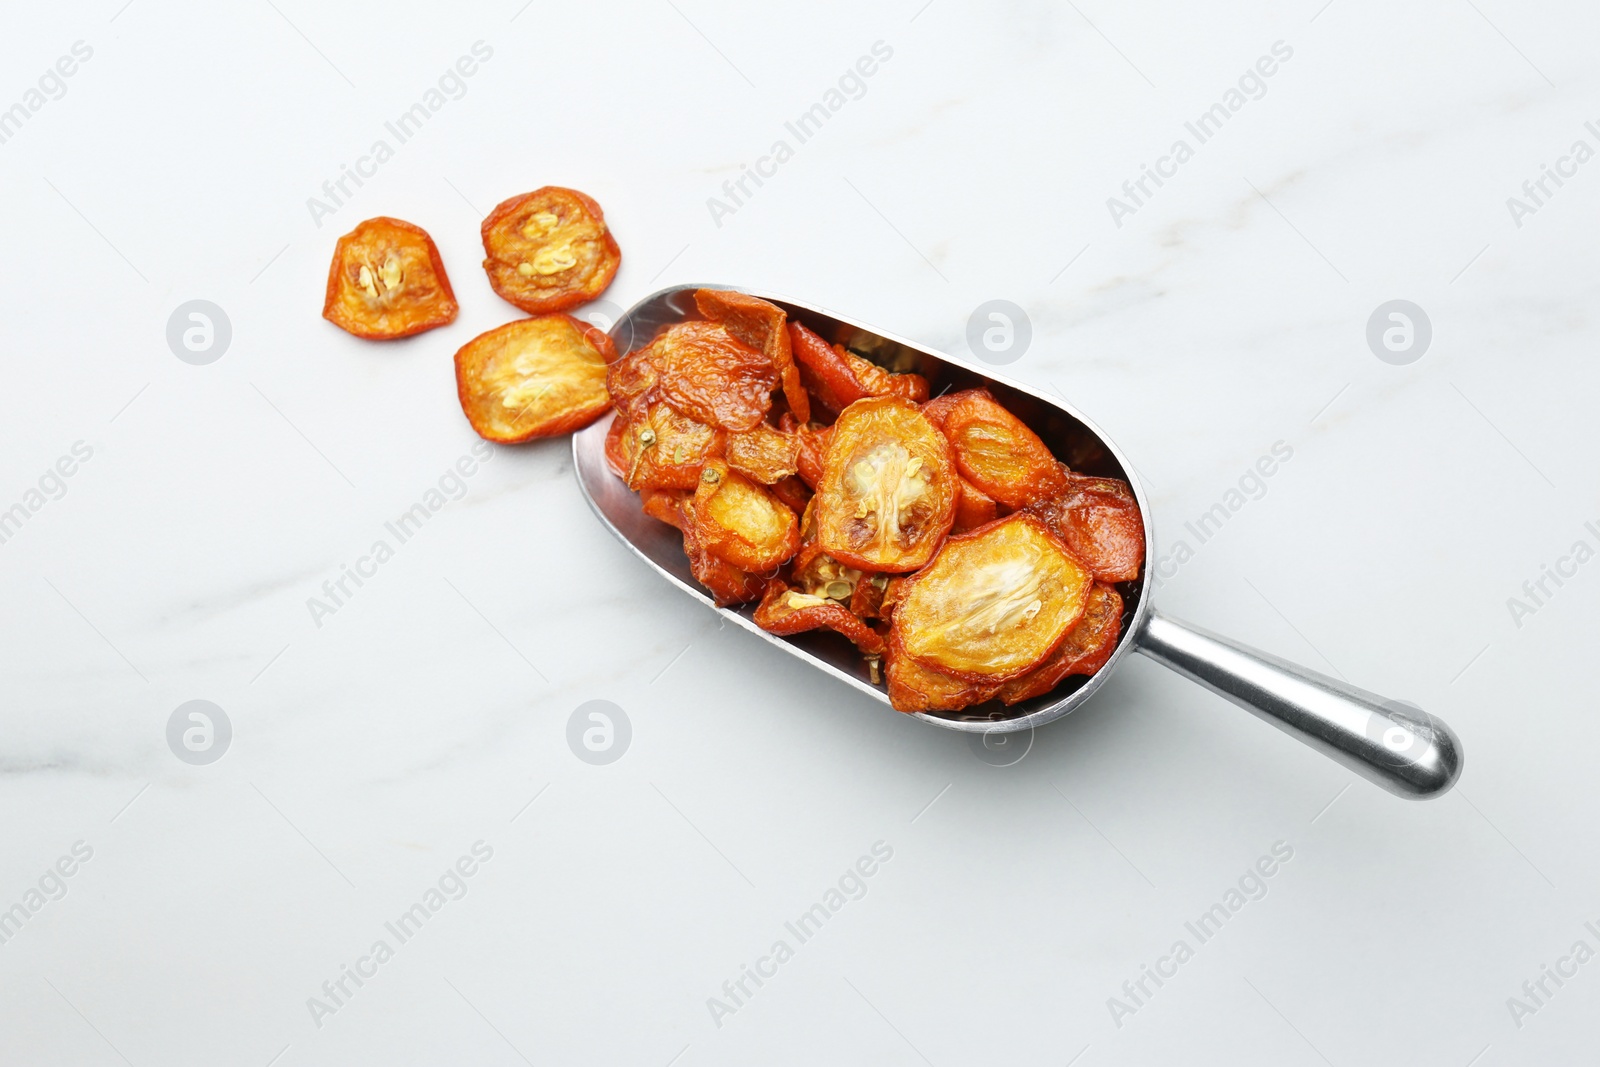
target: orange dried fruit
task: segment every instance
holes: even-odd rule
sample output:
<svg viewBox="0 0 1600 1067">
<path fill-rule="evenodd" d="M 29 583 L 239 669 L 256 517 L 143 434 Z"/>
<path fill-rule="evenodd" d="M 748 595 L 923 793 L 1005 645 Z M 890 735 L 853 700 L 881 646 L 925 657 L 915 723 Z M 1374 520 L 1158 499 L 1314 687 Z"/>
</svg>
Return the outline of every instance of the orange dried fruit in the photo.
<svg viewBox="0 0 1600 1067">
<path fill-rule="evenodd" d="M 1061 492 L 1066 486 L 1061 467 L 1041 438 L 982 388 L 951 395 L 935 413 L 954 451 L 955 462 L 963 478 L 1003 506 L 1013 510 Z"/>
<path fill-rule="evenodd" d="M 918 569 L 930 559 L 953 522 L 958 488 L 947 441 L 911 402 L 895 397 L 868 397 L 847 407 L 834 425 L 814 503 L 818 542 L 833 558 L 873 572 L 904 572 Z"/>
<path fill-rule="evenodd" d="M 459 308 L 436 246 L 426 230 L 399 219 L 378 217 L 363 221 L 338 240 L 329 271 L 322 317 L 354 335 L 371 341 L 404 338 L 454 321 Z"/>
<path fill-rule="evenodd" d="M 975 531 L 949 538 L 931 564 L 908 580 L 894 612 L 893 626 L 906 652 L 927 667 L 976 681 L 1002 683 L 1027 672 L 1045 660 L 1084 614 L 1093 580 L 1090 572 L 1037 517 L 1020 512 Z"/>
<path fill-rule="evenodd" d="M 768 490 L 733 471 L 721 459 L 706 462 L 689 508 L 696 538 L 707 551 L 745 571 L 769 573 L 794 556 L 800 545 L 799 524 L 794 512 L 777 500 Z"/>
<path fill-rule="evenodd" d="M 721 432 L 680 414 L 664 403 L 657 403 L 644 410 L 641 416 L 628 421 L 618 434 L 613 467 L 632 489 L 692 489 L 697 486 L 705 463 L 721 452 Z"/>
<path fill-rule="evenodd" d="M 842 346 L 830 347 L 819 335 L 797 323 L 789 323 L 792 356 L 800 371 L 800 378 L 820 405 L 833 412 L 840 412 L 854 402 L 867 396 L 897 396 L 915 403 L 925 401 L 929 394 L 928 380 L 919 375 L 892 373 L 850 352 Z"/>
<path fill-rule="evenodd" d="M 1076 623 L 1056 650 L 1039 665 L 1027 673 L 1002 685 L 997 695 L 1005 704 L 1010 705 L 1047 693 L 1070 675 L 1092 675 L 1105 665 L 1117 645 L 1121 630 L 1123 602 L 1119 594 L 1108 585 L 1096 581 L 1091 590 L 1083 617 Z"/>
<path fill-rule="evenodd" d="M 780 376 L 769 357 L 732 337 L 722 325 L 701 321 L 678 323 L 662 331 L 651 343 L 614 363 L 607 384 L 619 409 L 630 416 L 659 400 L 671 404 L 678 412 L 698 422 L 735 431 L 749 430 L 761 423 L 771 407 L 771 394 Z"/>
<path fill-rule="evenodd" d="M 734 338 L 766 355 L 778 372 L 788 408 L 801 424 L 810 420 L 810 401 L 793 359 L 786 312 L 770 302 L 735 291 L 701 289 L 695 295 L 697 309 L 710 321 L 721 324 Z"/>
<path fill-rule="evenodd" d="M 797 434 L 784 432 L 762 423 L 749 430 L 727 434 L 725 455 L 729 466 L 753 480 L 766 485 L 773 485 L 796 474 L 798 467 L 799 440 Z"/>
<path fill-rule="evenodd" d="M 570 432 L 592 423 L 612 405 L 606 386 L 607 364 L 615 358 L 615 349 L 606 333 L 564 314 L 551 314 L 509 323 L 473 338 L 455 354 L 455 368 L 459 401 L 472 427 L 485 439 L 504 444 Z"/>
<path fill-rule="evenodd" d="M 888 696 L 892 707 L 901 712 L 955 711 L 992 699 L 997 687 L 992 683 L 981 683 L 929 668 L 907 654 L 897 633 L 892 629 L 887 643 L 886 676 Z"/>
<path fill-rule="evenodd" d="M 1139 507 L 1130 486 L 1119 479 L 1088 476 L 1069 472 L 1063 467 L 1061 472 L 1067 488 L 1058 495 L 1036 503 L 1028 509 L 1039 515 L 1074 553 L 1104 582 L 1132 581 L 1138 577 L 1145 553 L 1145 532 Z"/>
<path fill-rule="evenodd" d="M 563 311 L 595 299 L 608 287 L 620 264 L 620 250 L 596 201 L 579 191 L 550 185 L 502 202 L 482 221 L 481 235 L 486 255 L 483 265 L 496 294 L 531 315 Z"/>
<path fill-rule="evenodd" d="M 836 600 L 824 596 L 792 589 L 780 579 L 774 578 L 768 582 L 764 596 L 754 615 L 754 621 L 765 630 L 780 635 L 790 635 L 821 628 L 834 630 L 852 641 L 861 651 L 870 655 L 882 655 L 885 650 L 884 638 Z"/>
<path fill-rule="evenodd" d="M 998 514 L 996 501 L 963 478 L 958 483 L 959 492 L 952 533 L 963 533 L 979 527 L 995 519 Z"/>
</svg>

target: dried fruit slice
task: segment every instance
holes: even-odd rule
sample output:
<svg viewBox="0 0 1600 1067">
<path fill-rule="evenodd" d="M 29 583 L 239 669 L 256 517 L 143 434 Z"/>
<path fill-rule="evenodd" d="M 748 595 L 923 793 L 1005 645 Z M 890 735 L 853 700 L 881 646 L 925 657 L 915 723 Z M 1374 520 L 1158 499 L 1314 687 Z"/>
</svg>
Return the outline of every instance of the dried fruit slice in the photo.
<svg viewBox="0 0 1600 1067">
<path fill-rule="evenodd" d="M 737 431 L 749 430 L 761 423 L 771 406 L 771 393 L 778 384 L 778 372 L 767 355 L 733 338 L 722 325 L 694 320 L 669 326 L 647 346 L 617 361 L 609 374 L 607 384 L 619 409 L 630 416 L 662 399 L 681 413 L 701 423 Z"/>
<path fill-rule="evenodd" d="M 627 421 L 618 434 L 612 465 L 631 489 L 692 489 L 697 487 L 704 464 L 721 451 L 720 432 L 679 414 L 663 402 L 646 409 L 640 417 Z"/>
<path fill-rule="evenodd" d="M 855 582 L 850 602 L 850 610 L 855 614 L 865 619 L 887 618 L 884 608 L 885 597 L 891 579 L 889 575 L 877 574 L 861 574 Z"/>
<path fill-rule="evenodd" d="M 646 514 L 682 531 L 688 523 L 683 508 L 683 501 L 687 494 L 681 490 L 646 489 L 641 492 L 642 509 Z"/>
<path fill-rule="evenodd" d="M 929 382 L 918 374 L 894 374 L 854 354 L 841 346 L 830 347 L 821 337 L 798 323 L 790 323 L 789 328 L 793 359 L 799 366 L 801 379 L 822 406 L 833 412 L 840 412 L 854 402 L 868 396 L 897 396 L 919 404 L 929 397 Z"/>
<path fill-rule="evenodd" d="M 963 478 L 958 483 L 959 491 L 952 533 L 962 533 L 975 529 L 995 519 L 998 514 L 996 501 Z"/>
<path fill-rule="evenodd" d="M 806 510 L 813 495 L 812 490 L 797 476 L 790 476 L 774 484 L 771 488 L 774 495 L 798 514 Z"/>
<path fill-rule="evenodd" d="M 956 464 L 964 478 L 999 503 L 1013 510 L 1061 492 L 1065 485 L 1060 465 L 1040 438 L 982 388 L 953 394 L 941 412 L 941 425 L 954 450 Z"/>
<path fill-rule="evenodd" d="M 891 706 L 902 712 L 955 711 L 991 699 L 997 688 L 993 683 L 980 683 L 928 668 L 907 654 L 896 631 L 891 630 L 886 661 L 887 689 Z"/>
<path fill-rule="evenodd" d="M 367 339 L 380 340 L 404 338 L 454 321 L 459 309 L 437 248 L 426 230 L 399 219 L 378 217 L 364 221 L 338 240 L 329 272 L 323 317 L 353 335 Z"/>
<path fill-rule="evenodd" d="M 1068 472 L 1061 467 L 1066 489 L 1056 497 L 1038 502 L 1029 509 L 1040 516 L 1073 552 L 1104 582 L 1132 581 L 1138 577 L 1145 553 L 1145 531 L 1136 498 L 1126 482 L 1117 479 L 1086 476 Z"/>
<path fill-rule="evenodd" d="M 1102 668 L 1115 649 L 1120 635 L 1123 600 L 1109 585 L 1097 582 L 1091 588 L 1084 614 L 1053 653 L 1041 664 L 1026 674 L 1005 683 L 996 695 L 1009 706 L 1046 693 L 1070 675 L 1092 675 Z"/>
<path fill-rule="evenodd" d="M 572 189 L 549 186 L 501 202 L 482 223 L 481 234 L 486 256 L 483 264 L 495 293 L 531 315 L 565 310 L 594 299 L 608 287 L 620 264 L 620 251 L 598 204 L 589 196 Z"/>
<path fill-rule="evenodd" d="M 822 478 L 823 467 L 833 427 L 824 427 L 814 424 L 803 424 L 796 430 L 799 446 L 797 457 L 797 471 L 800 478 L 814 491 Z"/>
<path fill-rule="evenodd" d="M 801 424 L 810 420 L 810 401 L 792 357 L 790 336 L 786 327 L 787 315 L 782 309 L 767 301 L 735 291 L 701 289 L 695 295 L 697 309 L 710 321 L 722 324 L 735 339 L 764 353 L 778 370 L 788 408 Z"/>
<path fill-rule="evenodd" d="M 978 681 L 1003 682 L 1027 672 L 1048 657 L 1084 613 L 1093 576 L 1035 516 L 1020 512 L 967 534 L 950 537 L 931 564 L 908 580 L 895 610 L 893 626 L 908 653 L 926 667 Z"/>
<path fill-rule="evenodd" d="M 685 519 L 682 529 L 685 552 L 694 578 L 710 591 L 716 604 L 723 607 L 758 599 L 765 589 L 765 578 L 750 573 L 724 560 L 707 550 L 699 539 L 693 516 L 693 498 L 685 498 L 679 503 Z"/>
<path fill-rule="evenodd" d="M 819 545 L 836 559 L 873 572 L 906 572 L 918 569 L 930 559 L 953 522 L 958 488 L 947 441 L 911 402 L 895 397 L 868 397 L 847 407 L 834 425 L 814 503 Z"/>
<path fill-rule="evenodd" d="M 612 405 L 606 386 L 607 363 L 615 359 L 615 349 L 606 333 L 564 314 L 552 314 L 512 322 L 479 335 L 456 352 L 455 367 L 460 405 L 474 429 L 485 439 L 502 443 L 514 443 L 573 431 L 591 423 Z"/>
<path fill-rule="evenodd" d="M 729 434 L 726 443 L 726 459 L 731 468 L 764 485 L 773 485 L 796 474 L 798 467 L 799 440 L 796 434 L 783 432 L 763 423 L 747 431 Z"/>
<path fill-rule="evenodd" d="M 734 472 L 721 459 L 706 462 L 689 510 L 697 539 L 707 551 L 746 571 L 769 573 L 794 556 L 801 543 L 796 515 L 764 488 Z"/>
<path fill-rule="evenodd" d="M 835 600 L 789 588 L 782 580 L 774 578 L 768 582 L 763 600 L 754 613 L 754 621 L 765 630 L 780 635 L 790 635 L 821 628 L 831 629 L 847 637 L 863 652 L 872 655 L 882 655 L 885 650 L 884 639 L 864 622 Z"/>
</svg>

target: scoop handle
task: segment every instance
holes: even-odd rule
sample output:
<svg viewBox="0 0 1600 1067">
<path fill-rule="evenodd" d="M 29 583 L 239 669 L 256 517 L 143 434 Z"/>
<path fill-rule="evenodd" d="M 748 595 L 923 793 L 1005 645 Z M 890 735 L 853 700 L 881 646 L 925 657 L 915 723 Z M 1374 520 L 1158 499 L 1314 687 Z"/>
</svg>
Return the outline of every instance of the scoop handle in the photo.
<svg viewBox="0 0 1600 1067">
<path fill-rule="evenodd" d="M 1295 737 L 1397 796 L 1418 801 L 1443 795 L 1453 786 L 1462 771 L 1463 755 L 1460 741 L 1448 725 L 1412 705 L 1384 698 L 1151 610 L 1136 637 L 1136 650 L 1222 696 L 1283 731 Z"/>
</svg>

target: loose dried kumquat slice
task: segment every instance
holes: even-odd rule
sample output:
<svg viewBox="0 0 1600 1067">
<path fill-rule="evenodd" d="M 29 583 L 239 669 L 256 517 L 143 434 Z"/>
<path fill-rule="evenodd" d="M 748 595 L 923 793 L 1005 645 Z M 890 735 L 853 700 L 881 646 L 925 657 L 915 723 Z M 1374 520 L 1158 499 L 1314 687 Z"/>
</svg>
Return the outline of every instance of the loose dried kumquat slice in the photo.
<svg viewBox="0 0 1600 1067">
<path fill-rule="evenodd" d="M 1145 531 L 1137 501 L 1129 485 L 1119 479 L 1094 477 L 1067 472 L 1062 468 L 1067 487 L 1059 496 L 1036 503 L 1028 509 L 1039 515 L 1074 553 L 1104 582 L 1132 581 L 1138 577 L 1145 553 Z"/>
<path fill-rule="evenodd" d="M 363 339 L 382 340 L 404 338 L 452 322 L 459 309 L 437 248 L 426 230 L 399 219 L 378 217 L 364 221 L 338 240 L 330 268 L 322 317 L 350 333 Z"/>
<path fill-rule="evenodd" d="M 620 410 L 631 416 L 659 400 L 669 403 L 679 412 L 699 422 L 736 431 L 749 430 L 761 423 L 772 406 L 771 394 L 780 377 L 767 355 L 735 339 L 719 324 L 693 320 L 667 327 L 647 346 L 619 360 L 612 368 L 607 384 Z"/>
<path fill-rule="evenodd" d="M 795 514 L 763 487 L 734 472 L 721 459 L 706 462 L 689 509 L 697 540 L 709 552 L 743 570 L 768 574 L 795 555 L 800 545 L 799 524 Z"/>
<path fill-rule="evenodd" d="M 928 668 L 907 654 L 897 633 L 891 629 L 886 662 L 887 688 L 891 706 L 901 712 L 955 711 L 991 699 L 998 688 L 995 684 L 977 682 Z"/>
<path fill-rule="evenodd" d="M 833 558 L 873 572 L 903 572 L 916 570 L 929 560 L 952 525 L 958 490 L 947 441 L 911 402 L 895 397 L 868 397 L 848 406 L 834 425 L 814 503 L 818 542 Z"/>
<path fill-rule="evenodd" d="M 727 436 L 725 455 L 729 466 L 753 480 L 766 485 L 773 485 L 796 474 L 798 469 L 799 437 L 793 433 L 786 433 L 763 423 L 747 431 L 731 433 Z"/>
<path fill-rule="evenodd" d="M 1038 517 L 1019 512 L 978 530 L 949 538 L 931 564 L 908 580 L 894 612 L 893 626 L 906 652 L 926 667 L 981 682 L 1003 683 L 1039 665 L 1052 653 L 1085 612 L 1093 577 Z"/>
<path fill-rule="evenodd" d="M 613 468 L 631 489 L 692 489 L 697 486 L 705 463 L 722 452 L 722 433 L 679 414 L 666 404 L 658 403 L 645 410 L 642 416 L 626 421 L 619 418 L 612 428 L 617 435 L 614 459 L 608 433 L 608 458 Z"/>
<path fill-rule="evenodd" d="M 1108 585 L 1096 581 L 1090 592 L 1084 615 L 1052 654 L 1042 663 L 1026 674 L 1003 684 L 997 694 L 1005 704 L 1012 705 L 1050 691 L 1069 675 L 1093 675 L 1103 667 L 1115 649 L 1120 635 L 1123 601 L 1119 594 Z"/>
<path fill-rule="evenodd" d="M 502 443 L 514 443 L 569 432 L 590 424 L 612 405 L 606 386 L 607 363 L 615 359 L 615 350 L 607 334 L 566 314 L 551 314 L 512 322 L 479 335 L 456 352 L 455 367 L 460 405 L 474 429 L 485 439 Z"/>
<path fill-rule="evenodd" d="M 850 352 L 842 346 L 830 347 L 819 335 L 797 323 L 790 323 L 789 328 L 793 359 L 799 366 L 801 379 L 821 405 L 833 412 L 840 412 L 854 402 L 868 396 L 898 396 L 916 403 L 924 402 L 929 396 L 929 382 L 920 375 L 892 373 Z"/>
<path fill-rule="evenodd" d="M 956 464 L 962 476 L 976 488 L 1012 510 L 1060 493 L 1066 486 L 1060 466 L 1040 437 L 982 388 L 954 394 L 941 412 L 941 426 L 954 451 Z"/>
<path fill-rule="evenodd" d="M 834 630 L 852 641 L 861 651 L 870 655 L 881 656 L 886 648 L 883 638 L 864 622 L 835 600 L 791 589 L 784 581 L 775 578 L 769 581 L 762 601 L 754 613 L 754 621 L 765 630 L 780 635 L 790 635 L 821 628 Z"/>
<path fill-rule="evenodd" d="M 572 189 L 549 186 L 501 202 L 482 223 L 481 234 L 486 256 L 483 264 L 495 293 L 530 314 L 563 311 L 596 298 L 608 287 L 620 264 L 620 251 L 598 204 L 589 196 Z"/>
<path fill-rule="evenodd" d="M 735 291 L 701 289 L 695 295 L 697 309 L 710 321 L 722 324 L 732 337 L 768 356 L 779 374 L 786 403 L 798 422 L 804 423 L 810 420 L 810 401 L 792 357 L 786 312 L 770 302 Z"/>
</svg>

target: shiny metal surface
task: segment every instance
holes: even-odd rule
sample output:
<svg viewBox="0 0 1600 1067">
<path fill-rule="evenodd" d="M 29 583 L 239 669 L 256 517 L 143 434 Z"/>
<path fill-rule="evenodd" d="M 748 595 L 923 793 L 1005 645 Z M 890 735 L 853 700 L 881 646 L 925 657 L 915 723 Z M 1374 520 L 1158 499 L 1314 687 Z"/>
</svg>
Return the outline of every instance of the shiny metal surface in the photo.
<svg viewBox="0 0 1600 1067">
<path fill-rule="evenodd" d="M 1125 601 L 1122 636 L 1111 659 L 1095 676 L 1069 678 L 1051 693 L 1008 709 L 996 701 L 957 712 L 915 714 L 916 718 L 944 728 L 967 732 L 1022 731 L 1067 715 L 1088 699 L 1135 648 L 1241 705 L 1400 795 L 1420 797 L 1443 793 L 1459 773 L 1461 747 L 1447 727 L 1431 719 L 1430 755 L 1397 762 L 1395 750 L 1383 741 L 1399 738 L 1399 715 L 1425 715 L 1402 706 L 1385 720 L 1375 748 L 1371 740 L 1386 705 L 1380 698 L 1152 613 L 1144 577 L 1117 586 Z M 1145 519 L 1146 559 L 1155 558 L 1151 508 L 1135 471 L 1112 442 L 1070 404 L 897 337 L 779 295 L 743 290 L 783 307 L 791 319 L 893 371 L 914 371 L 929 378 L 934 394 L 983 385 L 1041 436 L 1057 457 L 1079 472 L 1123 479 L 1131 486 Z M 871 683 L 861 655 L 842 637 L 827 631 L 779 638 L 753 623 L 753 605 L 719 610 L 691 576 L 678 531 L 643 514 L 641 499 L 610 472 L 603 453 L 611 414 L 573 436 L 575 469 L 580 486 L 598 517 L 633 552 L 679 588 L 763 640 L 801 658 L 888 708 L 886 690 Z M 609 330 L 620 355 L 644 346 L 666 325 L 700 317 L 692 300 L 695 289 L 722 287 L 691 285 L 663 289 L 634 305 Z"/>
<path fill-rule="evenodd" d="M 1140 652 L 1235 703 L 1394 794 L 1409 799 L 1426 799 L 1446 793 L 1460 775 L 1463 757 L 1460 742 L 1449 726 L 1413 706 L 1390 700 L 1208 632 L 1150 611 L 1135 641 Z"/>
</svg>

